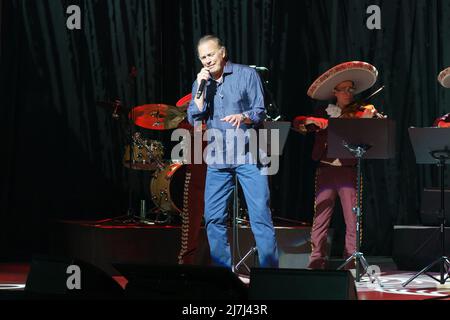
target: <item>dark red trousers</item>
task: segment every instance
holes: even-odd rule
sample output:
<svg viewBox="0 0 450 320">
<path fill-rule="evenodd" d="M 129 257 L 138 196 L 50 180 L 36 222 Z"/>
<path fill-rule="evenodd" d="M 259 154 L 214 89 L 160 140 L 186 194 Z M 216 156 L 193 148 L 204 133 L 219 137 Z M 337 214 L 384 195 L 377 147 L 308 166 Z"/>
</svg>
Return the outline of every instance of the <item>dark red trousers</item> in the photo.
<svg viewBox="0 0 450 320">
<path fill-rule="evenodd" d="M 310 258 L 309 268 L 316 269 L 324 269 L 326 265 L 327 236 L 329 227 L 334 209 L 336 197 L 339 196 L 342 206 L 344 218 L 346 226 L 345 247 L 343 257 L 347 258 L 355 252 L 356 248 L 356 225 L 357 219 L 356 215 L 353 211 L 353 208 L 356 204 L 356 167 L 351 167 L 320 166 L 317 170 L 316 175 L 315 217 L 314 217 L 311 236 L 312 250 Z"/>
<path fill-rule="evenodd" d="M 198 237 L 204 212 L 204 195 L 207 166 L 206 164 L 188 164 L 186 170 L 186 175 L 184 189 L 182 220 L 182 224 L 181 247 L 178 258 L 178 264 L 195 264 L 195 255 L 198 245 Z"/>
</svg>

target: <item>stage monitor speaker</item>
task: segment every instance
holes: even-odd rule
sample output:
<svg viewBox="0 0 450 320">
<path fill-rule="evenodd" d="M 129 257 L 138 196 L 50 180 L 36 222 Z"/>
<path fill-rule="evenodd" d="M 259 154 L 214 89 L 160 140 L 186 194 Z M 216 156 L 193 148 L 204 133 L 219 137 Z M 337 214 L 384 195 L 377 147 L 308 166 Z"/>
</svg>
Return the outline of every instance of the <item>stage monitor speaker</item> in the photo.
<svg viewBox="0 0 450 320">
<path fill-rule="evenodd" d="M 201 266 L 181 265 L 155 266 L 151 265 L 112 264 L 128 281 L 125 290 L 125 297 L 131 299 L 179 300 L 246 300 L 248 297 L 248 288 L 229 268 Z"/>
<path fill-rule="evenodd" d="M 249 297 L 250 300 L 357 300 L 357 294 L 354 279 L 350 271 L 336 271 L 314 270 L 290 269 L 273 269 L 255 268 L 251 270 L 250 280 Z"/>
<path fill-rule="evenodd" d="M 98 268 L 86 262 L 77 259 L 45 256 L 37 256 L 32 259 L 31 268 L 26 283 L 25 292 L 26 296 L 37 297 L 59 297 L 63 298 L 68 297 L 72 298 L 76 297 L 85 298 L 122 298 L 124 293 L 123 288 L 110 276 Z"/>
</svg>

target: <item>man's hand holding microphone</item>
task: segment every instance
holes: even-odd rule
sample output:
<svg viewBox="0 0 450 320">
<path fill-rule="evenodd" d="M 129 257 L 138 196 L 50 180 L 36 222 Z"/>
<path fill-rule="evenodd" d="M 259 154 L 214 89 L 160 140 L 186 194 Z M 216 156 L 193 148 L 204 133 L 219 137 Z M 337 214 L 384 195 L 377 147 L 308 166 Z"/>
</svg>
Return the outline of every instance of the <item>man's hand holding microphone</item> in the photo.
<svg viewBox="0 0 450 320">
<path fill-rule="evenodd" d="M 204 96 L 204 89 L 209 78 L 210 78 L 210 74 L 209 70 L 205 67 L 200 70 L 197 76 L 197 82 L 198 86 L 196 95 L 195 96 L 194 100 L 199 110 L 201 111 L 203 110 Z"/>
</svg>

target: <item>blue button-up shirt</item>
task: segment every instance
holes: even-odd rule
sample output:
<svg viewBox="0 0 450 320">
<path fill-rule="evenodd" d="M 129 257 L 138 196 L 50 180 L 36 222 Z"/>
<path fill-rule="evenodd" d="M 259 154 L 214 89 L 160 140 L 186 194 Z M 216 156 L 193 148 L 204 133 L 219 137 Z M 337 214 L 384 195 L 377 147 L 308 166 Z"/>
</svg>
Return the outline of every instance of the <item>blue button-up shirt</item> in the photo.
<svg viewBox="0 0 450 320">
<path fill-rule="evenodd" d="M 211 136 L 215 133 L 209 129 L 214 129 L 222 134 L 224 140 L 215 145 L 221 145 L 225 148 L 215 148 L 211 153 L 215 159 L 221 158 L 223 163 L 212 163 L 211 158 L 206 158 L 207 162 L 211 167 L 220 168 L 228 168 L 237 166 L 236 139 L 227 139 L 227 129 L 229 134 L 237 129 L 229 123 L 220 120 L 229 115 L 244 113 L 253 123 L 252 125 L 241 123 L 239 128 L 245 132 L 249 129 L 259 125 L 266 118 L 263 89 L 260 77 L 255 70 L 247 66 L 227 62 L 225 66 L 222 81 L 218 82 L 209 78 L 205 88 L 205 98 L 203 108 L 201 112 L 194 101 L 198 85 L 196 80 L 193 84 L 192 91 L 193 100 L 192 98 L 188 110 L 188 120 L 192 126 L 196 122 L 205 120 L 207 125 L 210 144 L 216 139 Z M 251 156 L 248 144 L 249 140 L 247 135 L 245 140 L 246 148 L 246 163 L 256 163 L 252 159 L 256 159 L 256 155 Z M 234 158 L 227 157 L 227 151 L 234 147 Z"/>
</svg>

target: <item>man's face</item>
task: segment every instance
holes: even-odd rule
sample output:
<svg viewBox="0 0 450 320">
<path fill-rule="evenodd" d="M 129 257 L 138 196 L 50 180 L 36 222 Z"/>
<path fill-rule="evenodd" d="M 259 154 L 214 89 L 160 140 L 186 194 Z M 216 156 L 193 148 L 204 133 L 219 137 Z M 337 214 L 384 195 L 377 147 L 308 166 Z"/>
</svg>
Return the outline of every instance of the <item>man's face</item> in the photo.
<svg viewBox="0 0 450 320">
<path fill-rule="evenodd" d="M 225 58 L 226 54 L 225 53 L 225 48 L 219 47 L 215 41 L 211 40 L 202 43 L 198 46 L 198 50 L 199 58 L 203 66 L 208 69 L 212 76 L 216 79 L 222 75 L 224 67 L 226 63 Z"/>
<path fill-rule="evenodd" d="M 335 87 L 334 92 L 335 97 L 336 95 L 338 105 L 342 107 L 346 106 L 354 101 L 354 89 L 355 91 L 354 85 L 352 81 L 343 81 Z"/>
</svg>

